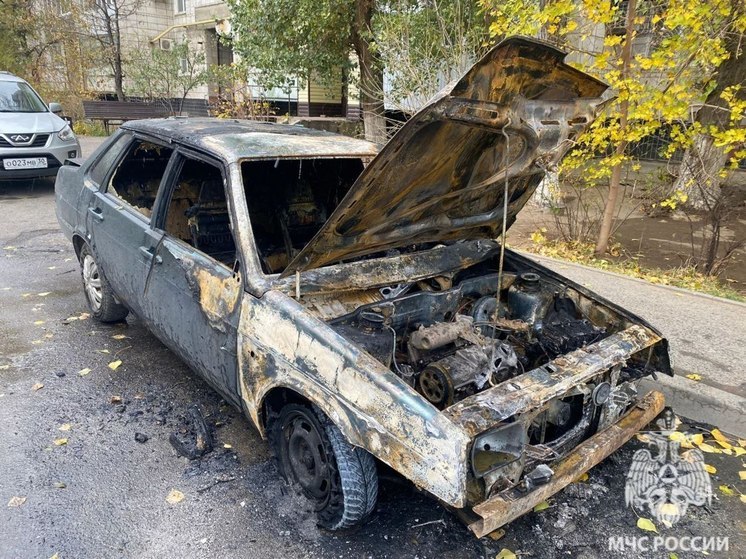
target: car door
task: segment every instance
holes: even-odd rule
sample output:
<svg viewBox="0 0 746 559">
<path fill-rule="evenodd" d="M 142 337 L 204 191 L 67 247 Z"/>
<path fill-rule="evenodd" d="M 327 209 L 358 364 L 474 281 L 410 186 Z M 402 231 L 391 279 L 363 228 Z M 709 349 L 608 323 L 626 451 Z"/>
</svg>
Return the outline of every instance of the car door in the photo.
<svg viewBox="0 0 746 559">
<path fill-rule="evenodd" d="M 173 149 L 155 140 L 134 135 L 109 173 L 104 174 L 104 181 L 94 193 L 87 211 L 88 230 L 91 234 L 91 243 L 97 262 L 117 295 L 128 307 L 138 315 L 142 314 L 141 300 L 153 255 L 149 250 L 159 239 L 162 233 L 151 228 L 151 216 L 157 194 L 173 155 Z"/>
<path fill-rule="evenodd" d="M 166 187 L 154 220 L 154 230 L 160 233 L 160 239 L 152 245 L 153 262 L 146 281 L 143 314 L 157 335 L 225 397 L 238 404 L 236 351 L 238 318 L 243 290 L 226 193 L 226 174 L 221 163 L 202 155 L 180 149 L 173 168 L 172 177 Z"/>
</svg>

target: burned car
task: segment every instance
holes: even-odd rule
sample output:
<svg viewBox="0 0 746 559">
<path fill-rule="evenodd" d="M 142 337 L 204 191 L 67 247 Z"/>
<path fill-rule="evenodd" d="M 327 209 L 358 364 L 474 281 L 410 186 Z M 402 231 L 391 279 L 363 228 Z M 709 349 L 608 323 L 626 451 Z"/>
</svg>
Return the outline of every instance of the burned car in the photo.
<svg viewBox="0 0 746 559">
<path fill-rule="evenodd" d="M 93 316 L 103 321 L 121 321 L 130 311 L 228 401 L 242 410 L 272 446 L 282 474 L 314 502 L 320 525 L 333 531 L 362 523 L 376 507 L 378 462 L 385 464 L 462 515 L 479 537 L 523 514 L 611 454 L 663 409 L 661 393 L 637 394 L 637 380 L 648 375 L 671 373 L 666 339 L 642 319 L 496 242 L 541 181 L 595 116 L 607 86 L 565 64 L 560 50 L 518 37 L 503 42 L 405 124 L 380 152 L 368 142 L 295 126 L 217 119 L 163 119 L 126 123 L 87 162 L 64 167 L 56 180 L 57 215 L 79 258 L 85 292 Z"/>
</svg>

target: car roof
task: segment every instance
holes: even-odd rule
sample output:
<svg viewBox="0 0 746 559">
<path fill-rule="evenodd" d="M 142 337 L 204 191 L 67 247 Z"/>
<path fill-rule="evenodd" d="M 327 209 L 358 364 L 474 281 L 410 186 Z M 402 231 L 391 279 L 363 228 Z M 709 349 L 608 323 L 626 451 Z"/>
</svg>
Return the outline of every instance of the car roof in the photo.
<svg viewBox="0 0 746 559">
<path fill-rule="evenodd" d="M 6 71 L 0 71 L 0 81 L 21 82 L 26 83 L 26 81 L 25 80 Z"/>
<path fill-rule="evenodd" d="M 155 136 L 215 154 L 230 163 L 248 158 L 258 159 L 320 157 L 365 157 L 377 155 L 377 147 L 373 143 L 329 132 L 310 129 L 302 126 L 233 119 L 172 117 L 163 119 L 152 119 L 126 122 L 122 128 Z"/>
</svg>

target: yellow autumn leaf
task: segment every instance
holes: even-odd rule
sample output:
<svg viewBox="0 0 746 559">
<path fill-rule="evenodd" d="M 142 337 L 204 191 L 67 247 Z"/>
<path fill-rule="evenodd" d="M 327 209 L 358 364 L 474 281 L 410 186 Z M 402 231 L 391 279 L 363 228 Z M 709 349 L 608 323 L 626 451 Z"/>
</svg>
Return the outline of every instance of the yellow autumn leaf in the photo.
<svg viewBox="0 0 746 559">
<path fill-rule="evenodd" d="M 43 388 L 45 384 L 38 382 L 32 386 L 32 390 L 35 391 L 37 391 Z"/>
<path fill-rule="evenodd" d="M 589 475 L 588 473 L 584 473 L 574 480 L 575 482 L 576 483 L 580 483 L 585 482 L 589 479 Z"/>
<path fill-rule="evenodd" d="M 699 433 L 695 434 L 690 437 L 691 442 L 696 445 L 700 445 L 704 442 L 704 438 L 703 434 Z"/>
<path fill-rule="evenodd" d="M 703 443 L 698 445 L 698 447 L 702 452 L 709 453 L 721 453 L 721 450 L 706 443 Z"/>
<path fill-rule="evenodd" d="M 65 423 L 61 425 L 60 426 L 58 429 L 60 431 L 66 432 L 71 430 L 71 426 L 72 427 L 70 423 Z"/>
<path fill-rule="evenodd" d="M 37 294 L 39 295 L 37 296 L 44 297 L 50 294 L 52 292 L 42 292 Z"/>
<path fill-rule="evenodd" d="M 58 438 L 53 441 L 53 444 L 56 446 L 62 446 L 67 445 L 68 441 L 68 439 L 66 438 Z"/>
<path fill-rule="evenodd" d="M 708 464 L 704 464 L 704 468 L 709 474 L 713 474 L 717 473 L 717 469 L 713 466 Z"/>
<path fill-rule="evenodd" d="M 658 511 L 661 516 L 665 515 L 666 516 L 679 516 L 679 509 L 677 505 L 673 503 L 663 503 L 658 507 Z"/>
<path fill-rule="evenodd" d="M 680 443 L 687 440 L 687 438 L 685 434 L 676 430 L 669 435 L 669 439 L 676 442 L 680 442 Z"/>
<path fill-rule="evenodd" d="M 717 443 L 723 448 L 727 450 L 729 450 L 733 447 L 732 446 L 729 442 L 721 440 L 716 440 Z"/>
<path fill-rule="evenodd" d="M 641 442 L 646 443 L 650 443 L 651 441 L 650 437 L 646 434 L 638 433 L 637 435 L 636 433 L 636 438 Z"/>
<path fill-rule="evenodd" d="M 745 504 L 746 504 L 746 495 L 742 494 L 741 496 L 740 494 L 740 501 Z"/>
<path fill-rule="evenodd" d="M 37 320 L 36 322 L 35 320 L 33 324 L 38 326 L 43 324 L 46 322 L 43 320 Z"/>
<path fill-rule="evenodd" d="M 733 451 L 736 457 L 739 457 L 745 454 L 746 454 L 746 449 L 739 447 L 735 447 L 734 446 Z"/>
<path fill-rule="evenodd" d="M 97 351 L 103 354 L 110 354 L 110 350 L 106 349 L 101 349 Z"/>
<path fill-rule="evenodd" d="M 516 559 L 516 554 L 512 551 L 506 548 L 503 548 L 495 557 L 495 559 Z"/>
<path fill-rule="evenodd" d="M 540 512 L 549 508 L 549 504 L 547 501 L 543 501 L 535 506 L 533 509 L 534 512 Z"/>
<path fill-rule="evenodd" d="M 739 474 L 740 480 L 745 481 L 746 481 L 746 470 L 741 470 L 743 471 L 739 471 Z"/>
<path fill-rule="evenodd" d="M 741 447 L 746 449 L 746 440 L 742 439 L 739 439 L 738 442 Z"/>
<path fill-rule="evenodd" d="M 180 491 L 173 488 L 167 495 L 165 500 L 170 504 L 176 504 L 182 501 L 186 496 Z"/>
<path fill-rule="evenodd" d="M 716 441 L 728 442 L 730 440 L 726 437 L 725 437 L 719 429 L 715 428 L 711 432 Z"/>
<path fill-rule="evenodd" d="M 687 376 L 685 377 L 693 381 L 701 381 L 702 378 L 701 375 L 695 374 L 689 374 L 684 376 Z"/>
<path fill-rule="evenodd" d="M 116 335 L 112 335 L 111 338 L 116 340 L 120 340 L 128 338 L 129 337 L 123 334 L 114 334 Z"/>
<path fill-rule="evenodd" d="M 116 360 L 109 363 L 108 366 L 111 370 L 116 370 L 122 365 L 122 361 L 120 360 Z"/>
<path fill-rule="evenodd" d="M 724 495 L 729 496 L 733 496 L 734 492 L 729 486 L 725 485 L 721 485 L 720 484 L 719 489 Z"/>
<path fill-rule="evenodd" d="M 88 375 L 91 371 L 91 369 L 89 368 L 83 368 L 85 369 L 81 369 L 77 374 L 80 376 L 84 376 Z"/>
<path fill-rule="evenodd" d="M 9 501 L 7 506 L 10 507 L 18 507 L 22 505 L 26 500 L 26 497 L 18 496 L 13 496 Z"/>
<path fill-rule="evenodd" d="M 656 526 L 651 520 L 646 518 L 640 517 L 637 521 L 637 527 L 645 531 L 658 532 Z"/>
<path fill-rule="evenodd" d="M 228 449 L 232 449 L 232 445 L 228 443 L 224 443 L 226 444 L 223 444 L 223 448 Z"/>
</svg>

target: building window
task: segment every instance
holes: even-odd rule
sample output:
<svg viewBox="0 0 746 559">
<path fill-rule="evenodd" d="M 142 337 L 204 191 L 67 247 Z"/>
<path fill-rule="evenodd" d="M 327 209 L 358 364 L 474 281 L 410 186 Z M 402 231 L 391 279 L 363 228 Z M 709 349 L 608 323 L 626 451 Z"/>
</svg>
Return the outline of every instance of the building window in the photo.
<svg viewBox="0 0 746 559">
<path fill-rule="evenodd" d="M 186 0 L 175 0 L 175 13 L 182 13 L 186 12 Z"/>
</svg>

